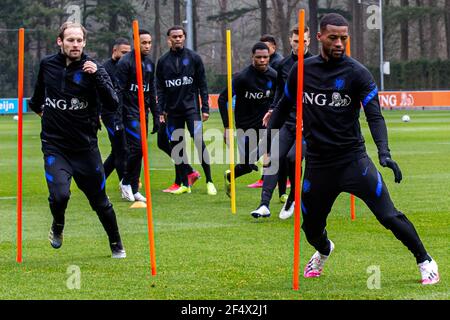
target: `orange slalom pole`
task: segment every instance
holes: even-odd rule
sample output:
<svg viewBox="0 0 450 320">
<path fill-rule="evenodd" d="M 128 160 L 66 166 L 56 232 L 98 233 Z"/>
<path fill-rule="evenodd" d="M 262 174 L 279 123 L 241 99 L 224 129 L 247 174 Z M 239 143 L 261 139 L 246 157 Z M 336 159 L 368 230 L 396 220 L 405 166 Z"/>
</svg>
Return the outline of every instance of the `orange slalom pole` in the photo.
<svg viewBox="0 0 450 320">
<path fill-rule="evenodd" d="M 18 166 L 17 185 L 17 253 L 16 260 L 18 263 L 22 263 L 22 206 L 23 190 L 22 186 L 23 180 L 23 98 L 24 76 L 24 28 L 20 28 L 18 40 L 19 40 L 18 53 L 18 146 L 18 155 L 17 162 Z"/>
<path fill-rule="evenodd" d="M 356 201 L 355 197 L 352 193 L 350 196 L 350 205 L 351 215 L 351 219 L 353 222 L 356 218 L 356 204 L 355 206 Z"/>
<path fill-rule="evenodd" d="M 299 36 L 298 59 L 297 88 L 297 100 L 296 129 L 296 151 L 295 174 L 295 191 L 294 224 L 294 254 L 293 277 L 293 290 L 299 290 L 299 272 L 300 250 L 300 233 L 301 217 L 300 213 L 301 207 L 301 177 L 302 149 L 303 105 L 302 101 L 303 97 L 304 65 L 304 39 L 305 17 L 305 10 L 299 10 Z"/>
<path fill-rule="evenodd" d="M 353 222 L 356 218 L 356 214 L 355 201 L 355 197 L 352 193 L 350 196 L 350 203 L 351 219 Z M 347 42 L 346 49 L 346 55 L 350 57 L 351 55 L 351 39 L 349 35 Z"/>
<path fill-rule="evenodd" d="M 152 275 L 156 276 L 156 264 L 154 238 L 154 230 L 152 214 L 152 203 L 150 185 L 149 167 L 148 152 L 147 137 L 146 118 L 144 102 L 142 62 L 140 48 L 140 41 L 138 20 L 134 20 L 133 24 L 134 46 L 135 52 L 136 71 L 138 88 L 138 99 L 140 111 L 141 134 L 142 152 L 143 152 L 144 166 L 145 191 L 147 200 L 147 204 L 146 208 L 147 212 L 147 222 L 149 239 L 150 259 Z"/>
<path fill-rule="evenodd" d="M 235 175 L 234 142 L 234 133 L 232 101 L 232 95 L 233 97 L 232 88 L 232 62 L 231 39 L 231 31 L 226 29 L 227 60 L 227 77 L 228 99 L 228 104 L 229 134 L 229 139 L 230 161 L 230 171 L 231 193 L 231 210 L 233 214 L 236 214 L 236 192 Z"/>
</svg>

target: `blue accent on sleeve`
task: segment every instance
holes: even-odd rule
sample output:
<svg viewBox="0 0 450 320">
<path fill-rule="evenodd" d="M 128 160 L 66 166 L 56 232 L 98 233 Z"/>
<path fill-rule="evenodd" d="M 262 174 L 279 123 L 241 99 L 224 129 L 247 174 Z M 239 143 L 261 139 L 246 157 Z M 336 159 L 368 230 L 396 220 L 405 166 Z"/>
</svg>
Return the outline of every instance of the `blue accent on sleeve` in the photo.
<svg viewBox="0 0 450 320">
<path fill-rule="evenodd" d="M 236 109 L 235 108 L 236 96 L 235 91 L 233 85 L 232 88 L 232 110 Z M 228 110 L 229 103 L 228 100 L 228 96 L 227 99 L 227 103 L 226 101 L 227 107 L 227 112 Z"/>
<path fill-rule="evenodd" d="M 172 134 L 174 130 L 174 127 L 172 126 L 166 126 L 166 132 L 170 142 L 171 140 L 172 142 Z"/>
<path fill-rule="evenodd" d="M 139 122 L 137 120 L 133 120 L 131 123 L 132 127 L 135 128 L 139 125 Z"/>
<path fill-rule="evenodd" d="M 135 132 L 134 132 L 128 128 L 125 129 L 127 133 L 139 140 L 141 139 L 140 135 Z"/>
<path fill-rule="evenodd" d="M 46 172 L 45 173 L 46 178 L 49 182 L 53 182 L 54 180 L 53 176 Z"/>
<path fill-rule="evenodd" d="M 105 126 L 107 130 L 111 136 L 115 136 L 114 131 L 110 128 L 106 126 Z"/>
<path fill-rule="evenodd" d="M 364 108 L 365 106 L 366 108 L 366 106 L 378 93 L 378 88 L 375 86 L 373 90 L 366 96 L 362 103 Z"/>
<path fill-rule="evenodd" d="M 267 86 L 268 89 L 271 89 L 273 86 L 273 82 L 272 81 L 268 81 Z"/>
<path fill-rule="evenodd" d="M 303 185 L 303 192 L 308 193 L 311 189 L 311 184 L 309 180 L 305 179 L 304 178 Z"/>
<path fill-rule="evenodd" d="M 106 179 L 104 173 L 103 175 L 103 179 L 100 190 L 104 190 L 106 183 Z"/>
<path fill-rule="evenodd" d="M 290 101 L 293 101 L 291 94 L 290 95 L 288 85 L 287 83 L 285 84 L 284 93 L 286 96 Z"/>
<path fill-rule="evenodd" d="M 379 197 L 381 196 L 382 190 L 382 180 L 381 175 L 378 171 L 377 174 L 377 178 L 378 180 L 376 190 L 376 196 Z"/>
<path fill-rule="evenodd" d="M 302 201 L 301 203 L 301 207 L 303 214 L 307 214 L 307 210 Z"/>
<path fill-rule="evenodd" d="M 55 162 L 56 158 L 53 156 L 48 156 L 46 162 L 47 160 L 47 164 L 48 166 L 52 166 Z"/>
</svg>

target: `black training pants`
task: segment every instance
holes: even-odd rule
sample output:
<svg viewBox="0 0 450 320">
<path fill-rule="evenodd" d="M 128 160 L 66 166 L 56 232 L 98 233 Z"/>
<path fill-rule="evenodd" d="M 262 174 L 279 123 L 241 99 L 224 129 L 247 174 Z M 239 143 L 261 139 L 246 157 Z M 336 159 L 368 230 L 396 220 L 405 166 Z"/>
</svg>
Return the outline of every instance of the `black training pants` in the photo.
<svg viewBox="0 0 450 320">
<path fill-rule="evenodd" d="M 169 134 L 166 123 L 161 123 L 157 134 L 157 142 L 158 148 L 168 155 L 170 157 L 171 157 L 172 147 L 169 136 Z M 175 183 L 179 185 L 183 184 L 182 183 L 182 174 L 178 172 L 177 166 L 175 166 Z M 187 174 L 193 173 L 193 169 L 188 163 L 186 167 L 187 169 Z"/>
<path fill-rule="evenodd" d="M 131 185 L 132 190 L 133 194 L 137 193 L 139 189 L 139 180 L 141 172 L 143 154 L 142 150 L 141 131 L 141 126 L 140 119 L 131 116 L 127 116 L 124 120 L 125 132 L 128 148 L 128 153 L 126 170 L 122 184 L 125 185 Z M 146 115 L 146 126 L 148 130 L 148 118 Z M 148 131 L 146 131 L 146 132 L 148 136 Z"/>
<path fill-rule="evenodd" d="M 102 121 L 107 131 L 109 139 L 111 143 L 111 153 L 107 158 L 104 163 L 105 177 L 108 178 L 115 169 L 119 178 L 119 181 L 123 179 L 126 171 L 127 153 L 127 143 L 125 134 L 124 130 L 122 126 L 118 127 L 115 122 L 115 115 L 102 115 Z"/>
<path fill-rule="evenodd" d="M 287 123 L 282 126 L 277 135 L 276 134 L 271 143 L 270 162 L 273 167 L 268 167 L 273 174 L 267 174 L 268 168 L 265 168 L 264 177 L 264 181 L 261 196 L 261 205 L 266 205 L 268 208 L 272 197 L 274 189 L 279 181 L 279 171 L 274 172 L 273 168 L 278 167 L 280 169 L 284 167 L 286 162 L 288 162 L 288 169 L 291 182 L 291 188 L 289 196 L 290 201 L 292 201 L 295 193 L 295 182 L 296 138 L 296 129 L 295 124 L 291 124 Z M 303 142 L 302 149 L 302 155 L 304 155 L 306 151 L 306 144 Z"/>
<path fill-rule="evenodd" d="M 185 152 L 185 136 L 184 131 L 186 126 L 192 139 L 194 140 L 195 147 L 197 151 L 206 178 L 206 182 L 212 182 L 209 154 L 203 139 L 203 124 L 199 114 L 195 113 L 184 117 L 172 117 L 168 114 L 167 121 L 167 132 L 171 142 L 172 150 L 171 154 L 176 166 L 177 174 L 182 177 L 182 183 L 184 186 L 188 186 L 188 181 L 187 177 L 190 168 L 189 161 Z"/>
<path fill-rule="evenodd" d="M 424 261 L 427 254 L 423 245 L 414 227 L 404 214 L 395 208 L 382 177 L 369 157 L 365 156 L 346 165 L 337 167 L 317 168 L 309 168 L 307 161 L 304 176 L 302 195 L 302 212 L 303 220 L 302 227 L 310 244 L 323 254 L 329 254 L 329 244 L 326 229 L 326 220 L 336 199 L 341 192 L 350 193 L 363 200 L 381 224 L 387 229 L 391 230 L 396 238 L 400 240 L 414 255 L 418 261 Z"/>
<path fill-rule="evenodd" d="M 257 165 L 255 164 L 262 155 L 261 149 L 266 149 L 260 145 L 265 143 L 260 141 L 267 136 L 265 134 L 266 130 L 262 128 L 250 128 L 248 129 L 238 129 L 236 134 L 239 157 L 239 161 L 235 166 L 235 178 L 245 175 L 253 171 L 258 171 Z"/>
<path fill-rule="evenodd" d="M 106 182 L 101 156 L 97 147 L 90 150 L 78 152 L 72 152 L 55 147 L 47 144 L 43 144 L 42 149 L 44 154 L 45 170 L 45 174 L 49 191 L 49 201 L 51 212 L 53 216 L 53 231 L 60 234 L 63 230 L 65 221 L 65 212 L 70 196 L 70 188 L 72 177 L 81 191 L 85 194 L 89 201 L 91 207 L 97 214 L 108 236 L 111 243 L 120 241 L 119 231 L 114 210 L 105 192 Z"/>
</svg>

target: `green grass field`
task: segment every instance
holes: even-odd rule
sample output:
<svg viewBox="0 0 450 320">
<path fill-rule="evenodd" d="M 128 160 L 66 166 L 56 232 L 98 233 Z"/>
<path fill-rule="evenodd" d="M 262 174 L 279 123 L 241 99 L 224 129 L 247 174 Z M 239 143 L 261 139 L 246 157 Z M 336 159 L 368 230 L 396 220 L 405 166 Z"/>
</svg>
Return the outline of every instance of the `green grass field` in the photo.
<svg viewBox="0 0 450 320">
<path fill-rule="evenodd" d="M 293 239 L 293 219 L 282 221 L 277 216 L 282 206 L 275 191 L 271 206 L 272 218 L 255 220 L 249 214 L 259 203 L 260 190 L 245 187 L 260 176 L 256 172 L 237 180 L 237 215 L 231 214 L 229 200 L 224 191 L 222 176 L 228 165 L 216 165 L 212 167 L 214 181 L 219 192 L 217 196 L 207 196 L 204 178 L 195 183 L 192 194 L 176 196 L 160 192 L 173 182 L 174 171 L 170 159 L 156 147 L 156 136 L 150 136 L 150 158 L 157 269 L 157 275 L 151 277 L 145 209 L 129 209 L 130 204 L 120 199 L 117 176 L 113 173 L 107 183 L 108 194 L 115 207 L 122 236 L 128 257 L 122 261 L 111 259 L 106 235 L 83 194 L 72 183 L 72 195 L 66 215 L 65 239 L 61 249 L 55 250 L 50 247 L 47 236 L 51 222 L 39 135 L 40 125 L 37 115 L 26 115 L 24 122 L 24 261 L 20 265 L 15 262 L 16 248 L 16 122 L 9 116 L 0 116 L 0 299 L 270 299 L 450 299 L 450 171 L 448 167 L 450 156 L 450 111 L 408 111 L 412 120 L 409 124 L 400 121 L 403 111 L 385 111 L 392 154 L 402 169 L 404 178 L 401 184 L 394 184 L 392 170 L 380 168 L 397 208 L 406 214 L 414 224 L 426 247 L 440 267 L 441 283 L 426 288 L 419 284 L 419 273 L 413 256 L 392 234 L 380 225 L 362 202 L 357 200 L 357 220 L 351 222 L 349 210 L 349 195 L 341 194 L 328 219 L 328 234 L 337 246 L 320 279 L 300 279 L 300 291 L 292 291 Z M 81 289 L 68 290 L 69 266 L 79 266 L 81 273 Z M 379 289 L 369 289 L 367 283 L 372 265 L 381 270 L 381 285 Z M 301 234 L 301 271 L 314 251 Z M 375 147 L 363 115 L 362 126 L 371 158 L 377 160 Z M 103 158 L 109 153 L 109 143 L 104 129 L 99 135 Z M 213 113 L 205 128 L 221 127 L 220 114 Z M 201 165 L 194 165 L 201 172 Z"/>
</svg>

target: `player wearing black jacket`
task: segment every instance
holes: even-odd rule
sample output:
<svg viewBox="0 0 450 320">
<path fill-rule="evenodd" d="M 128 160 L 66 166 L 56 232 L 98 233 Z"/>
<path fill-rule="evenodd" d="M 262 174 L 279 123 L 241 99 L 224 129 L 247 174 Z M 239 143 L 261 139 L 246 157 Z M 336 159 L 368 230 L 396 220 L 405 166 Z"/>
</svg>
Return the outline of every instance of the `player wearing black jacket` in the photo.
<svg viewBox="0 0 450 320">
<path fill-rule="evenodd" d="M 237 131 L 237 136 L 239 155 L 239 162 L 235 167 L 235 177 L 237 178 L 259 168 L 253 163 L 257 161 L 260 155 L 259 151 L 254 152 L 265 130 L 262 125 L 262 121 L 272 102 L 275 93 L 276 71 L 269 66 L 269 49 L 266 44 L 259 42 L 252 47 L 252 64 L 235 75 L 233 79 L 233 95 L 236 97 L 234 114 Z M 227 100 L 228 90 L 226 89 L 219 95 L 219 108 L 223 123 L 225 129 L 229 127 L 229 122 L 227 108 Z M 227 196 L 230 196 L 230 170 L 227 170 L 224 176 Z M 226 134 L 227 130 L 225 130 L 225 139 L 228 138 Z"/>
<path fill-rule="evenodd" d="M 138 99 L 138 88 L 136 74 L 135 49 L 123 56 L 118 63 L 116 75 L 117 85 L 117 90 L 122 110 L 123 119 L 128 148 L 128 153 L 126 169 L 123 179 L 120 184 L 123 199 L 130 201 L 141 201 L 145 202 L 146 198 L 139 192 L 139 181 L 142 165 L 142 157 L 141 130 L 140 115 Z M 146 127 L 148 127 L 148 112 L 152 111 L 154 127 L 151 134 L 158 132 L 159 118 L 159 112 L 157 109 L 156 100 L 155 81 L 154 77 L 155 67 L 149 56 L 153 39 L 147 30 L 139 30 L 141 55 L 142 59 L 142 69 L 146 118 Z"/>
<path fill-rule="evenodd" d="M 171 44 L 169 51 L 158 60 L 156 73 L 157 81 L 158 106 L 163 113 L 160 117 L 160 121 L 166 124 L 167 132 L 174 150 L 182 149 L 177 156 L 172 151 L 172 157 L 176 164 L 178 174 L 182 177 L 182 186 L 170 193 L 177 194 L 190 193 L 191 191 L 188 179 L 189 168 L 188 160 L 183 148 L 179 148 L 179 144 L 184 144 L 184 129 L 186 125 L 189 132 L 194 141 L 205 174 L 208 194 L 213 195 L 218 194 L 212 181 L 209 154 L 203 139 L 203 128 L 202 121 L 208 120 L 209 114 L 208 92 L 204 67 L 201 57 L 193 51 L 184 47 L 187 32 L 180 26 L 173 26 L 167 32 L 168 40 Z M 201 99 L 201 119 L 199 112 L 200 107 L 199 94 Z"/>
<path fill-rule="evenodd" d="M 106 108 L 102 108 L 101 117 L 103 123 L 107 131 L 109 139 L 111 143 L 111 153 L 104 162 L 105 178 L 106 176 L 106 180 L 115 169 L 120 181 L 123 179 L 126 168 L 127 153 L 126 138 L 124 130 L 121 108 L 120 107 L 115 111 L 111 112 Z M 113 47 L 112 57 L 102 64 L 108 73 L 114 85 L 117 83 L 115 77 L 116 75 L 117 63 L 123 55 L 131 51 L 130 43 L 125 38 L 117 38 Z"/>
<path fill-rule="evenodd" d="M 261 195 L 261 201 L 257 209 L 254 211 L 253 216 L 259 218 L 258 211 L 269 211 L 269 205 L 275 188 L 278 184 L 280 199 L 286 190 L 287 175 L 289 174 L 291 181 L 295 180 L 295 145 L 296 126 L 295 122 L 286 122 L 281 128 L 274 142 L 278 143 L 278 147 L 274 149 L 270 156 L 272 163 L 277 160 L 279 169 L 278 175 L 265 175 Z M 280 63 L 277 73 L 277 83 L 275 96 L 269 114 L 279 101 L 282 96 L 287 78 L 292 67 L 297 61 L 298 41 L 299 37 L 298 32 L 298 27 L 294 27 L 291 31 L 290 42 L 292 49 L 291 54 L 283 59 Z M 295 192 L 295 185 L 291 183 L 291 188 L 290 193 L 279 215 L 280 219 L 288 219 L 293 213 L 293 203 Z M 304 60 L 313 56 L 309 51 L 310 36 L 308 26 L 304 31 Z M 303 143 L 303 155 L 305 152 L 307 144 Z"/>
<path fill-rule="evenodd" d="M 269 61 L 269 66 L 278 72 L 278 70 L 283 59 L 283 57 L 277 50 L 277 46 L 275 37 L 269 34 L 264 34 L 266 35 L 261 36 L 259 40 L 267 45 L 269 49 L 270 60 Z M 284 181 L 282 177 L 281 181 L 284 185 L 279 188 L 280 195 L 284 195 L 286 190 L 286 185 L 287 179 L 286 174 L 284 168 L 280 168 L 284 175 Z M 249 188 L 259 188 L 263 187 L 264 175 L 262 174 L 259 180 L 253 183 L 248 185 Z M 271 138 L 269 132 L 267 138 L 269 141 Z M 280 197 L 280 201 L 284 201 L 284 197 Z"/>
<path fill-rule="evenodd" d="M 268 34 L 261 36 L 259 41 L 264 43 L 268 46 L 269 50 L 270 59 L 269 62 L 269 66 L 276 70 L 277 71 L 283 58 L 283 56 L 278 52 L 277 51 L 277 45 L 275 37 L 269 34 Z"/>
<path fill-rule="evenodd" d="M 387 128 L 380 109 L 377 87 L 370 72 L 355 60 L 345 55 L 345 47 L 348 36 L 348 23 L 340 14 L 328 14 L 321 20 L 318 38 L 322 44 L 321 55 L 305 60 L 304 71 L 303 122 L 303 132 L 307 144 L 306 163 L 302 192 L 303 229 L 308 241 L 317 251 L 305 267 L 304 277 L 319 277 L 326 262 L 335 245 L 328 239 L 325 227 L 327 217 L 337 196 L 342 192 L 352 193 L 363 200 L 381 224 L 392 232 L 413 254 L 417 261 L 422 278 L 422 284 L 432 284 L 439 281 L 439 277 L 437 264 L 427 253 L 413 225 L 404 214 L 395 208 L 381 175 L 367 154 L 359 122 L 360 110 L 362 105 L 371 133 L 378 150 L 380 166 L 392 168 L 397 184 L 402 180 L 402 174 L 396 162 L 392 160 L 388 145 Z M 295 105 L 297 82 L 297 63 L 289 75 L 284 96 L 273 112 L 271 124 L 276 126 L 283 114 L 290 113 L 290 118 L 296 114 Z"/>
<path fill-rule="evenodd" d="M 92 208 L 97 214 L 108 236 L 113 258 L 125 258 L 126 254 L 121 241 L 115 213 L 105 191 L 105 176 L 97 141 L 97 131 L 99 127 L 99 109 L 97 98 L 101 100 L 104 106 L 113 110 L 117 109 L 118 99 L 109 76 L 103 67 L 84 54 L 83 49 L 86 44 L 86 31 L 80 24 L 65 23 L 61 26 L 57 41 L 61 49 L 60 53 L 44 58 L 41 62 L 35 90 L 30 102 L 30 108 L 42 117 L 42 125 L 41 138 L 45 164 L 45 175 L 49 191 L 49 202 L 53 220 L 49 235 L 50 244 L 56 249 L 62 246 L 65 213 L 70 195 L 70 186 L 72 177 L 87 197 Z"/>
</svg>

